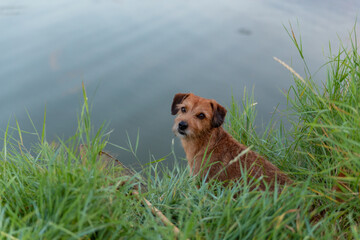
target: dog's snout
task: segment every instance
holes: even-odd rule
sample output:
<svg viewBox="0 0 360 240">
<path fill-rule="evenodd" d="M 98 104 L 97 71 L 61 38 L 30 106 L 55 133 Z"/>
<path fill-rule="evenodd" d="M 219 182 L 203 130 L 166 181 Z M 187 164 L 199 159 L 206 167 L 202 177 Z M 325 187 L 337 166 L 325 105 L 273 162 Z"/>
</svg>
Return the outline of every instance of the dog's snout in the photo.
<svg viewBox="0 0 360 240">
<path fill-rule="evenodd" d="M 179 129 L 182 130 L 186 130 L 188 126 L 188 123 L 184 121 L 181 121 L 178 126 L 179 126 Z"/>
</svg>

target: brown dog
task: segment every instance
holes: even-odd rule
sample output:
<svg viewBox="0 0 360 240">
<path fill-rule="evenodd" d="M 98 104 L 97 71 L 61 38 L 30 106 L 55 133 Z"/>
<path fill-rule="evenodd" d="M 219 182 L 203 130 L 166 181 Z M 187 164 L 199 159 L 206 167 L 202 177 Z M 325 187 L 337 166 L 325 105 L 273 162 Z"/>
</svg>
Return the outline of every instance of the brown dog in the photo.
<svg viewBox="0 0 360 240">
<path fill-rule="evenodd" d="M 181 140 L 190 168 L 192 175 L 199 175 L 202 177 L 212 178 L 226 182 L 239 179 L 242 175 L 242 167 L 247 173 L 249 179 L 253 178 L 257 179 L 263 176 L 263 181 L 260 181 L 259 187 L 262 191 L 266 189 L 264 181 L 269 185 L 270 190 L 274 190 L 274 180 L 281 185 L 292 182 L 287 175 L 283 173 L 274 165 L 259 155 L 238 142 L 229 134 L 222 127 L 227 110 L 214 100 L 202 98 L 190 93 L 186 94 L 182 93 L 178 93 L 174 97 L 171 109 L 172 115 L 176 115 L 173 131 Z"/>
</svg>

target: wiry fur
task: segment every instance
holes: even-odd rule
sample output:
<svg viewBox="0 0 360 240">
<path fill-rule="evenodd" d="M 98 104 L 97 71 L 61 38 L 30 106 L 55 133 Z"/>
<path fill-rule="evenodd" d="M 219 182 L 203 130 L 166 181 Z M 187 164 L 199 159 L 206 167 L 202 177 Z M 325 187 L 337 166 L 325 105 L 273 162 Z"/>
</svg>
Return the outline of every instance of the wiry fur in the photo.
<svg viewBox="0 0 360 240">
<path fill-rule="evenodd" d="M 215 178 L 218 180 L 226 182 L 239 179 L 242 175 L 241 167 L 246 170 L 249 178 L 258 178 L 263 177 L 263 180 L 268 184 L 270 189 L 273 190 L 275 181 L 281 185 L 292 182 L 287 175 L 281 172 L 276 166 L 253 151 L 248 151 L 247 147 L 239 143 L 229 134 L 222 127 L 227 110 L 214 100 L 199 97 L 191 93 L 187 94 L 179 93 L 175 95 L 172 106 L 172 114 L 177 115 L 174 122 L 173 130 L 176 135 L 180 137 L 188 162 L 192 174 L 204 177 L 208 174 L 208 178 Z M 265 190 L 266 186 L 263 182 L 260 182 L 259 188 Z M 182 130 L 179 129 L 179 124 L 187 125 L 186 129 Z M 205 118 L 201 119 L 198 114 L 204 114 Z"/>
</svg>

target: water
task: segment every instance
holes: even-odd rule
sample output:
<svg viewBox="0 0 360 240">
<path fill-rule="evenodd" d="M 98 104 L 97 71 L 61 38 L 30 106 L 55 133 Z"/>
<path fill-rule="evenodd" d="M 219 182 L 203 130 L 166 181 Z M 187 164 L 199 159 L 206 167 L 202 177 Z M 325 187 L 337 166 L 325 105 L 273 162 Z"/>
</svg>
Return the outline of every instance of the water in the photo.
<svg viewBox="0 0 360 240">
<path fill-rule="evenodd" d="M 290 73 L 272 59 L 275 56 L 292 65 L 296 71 L 303 75 L 303 67 L 294 46 L 283 27 L 291 23 L 302 37 L 304 52 L 313 73 L 324 63 L 329 41 L 336 46 L 339 34 L 347 43 L 348 32 L 353 28 L 360 7 L 360 0 L 327 1 L 315 0 L 292 0 L 288 1 L 270 0 L 217 1 L 213 0 L 180 1 L 98 0 L 27 1 L 1 0 L 0 8 L 0 129 L 4 130 L 9 120 L 13 126 L 15 115 L 23 130 L 33 131 L 27 115 L 28 111 L 36 127 L 41 130 L 45 104 L 47 113 L 47 135 L 49 141 L 56 140 L 56 136 L 66 138 L 74 134 L 82 100 L 81 85 L 84 81 L 93 109 L 93 120 L 96 127 L 105 121 L 109 123 L 108 130 L 112 130 L 110 141 L 118 145 L 127 146 L 126 130 L 133 141 L 140 131 L 139 157 L 143 163 L 148 162 L 150 152 L 157 159 L 170 153 L 173 135 L 171 129 L 173 118 L 170 114 L 171 101 L 176 92 L 192 92 L 204 97 L 213 98 L 225 106 L 230 105 L 231 93 L 240 100 L 245 86 L 250 90 L 255 87 L 259 122 L 267 123 L 276 105 L 284 106 L 285 98 L 280 91 L 288 89 L 292 81 Z M 119 149 L 109 147 L 110 151 L 127 164 L 134 163 L 134 157 Z M 176 151 L 179 156 L 185 156 L 176 140 Z M 320 79 L 326 75 L 324 70 L 315 75 Z"/>
</svg>

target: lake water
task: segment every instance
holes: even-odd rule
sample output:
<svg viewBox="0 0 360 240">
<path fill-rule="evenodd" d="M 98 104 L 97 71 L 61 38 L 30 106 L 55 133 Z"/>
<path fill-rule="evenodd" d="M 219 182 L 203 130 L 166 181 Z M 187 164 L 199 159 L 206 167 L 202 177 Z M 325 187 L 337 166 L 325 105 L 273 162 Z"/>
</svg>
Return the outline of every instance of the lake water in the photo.
<svg viewBox="0 0 360 240">
<path fill-rule="evenodd" d="M 313 73 L 324 63 L 329 41 L 336 46 L 338 42 L 338 35 L 346 42 L 360 9 L 360 0 L 245 0 L 239 1 L 221 0 L 176 0 L 172 1 L 150 0 L 76 0 L 29 1 L 1 0 L 0 5 L 0 121 L 1 136 L 9 120 L 13 127 L 15 115 L 23 130 L 32 130 L 26 111 L 28 111 L 37 128 L 41 130 L 44 109 L 46 104 L 47 118 L 46 130 L 49 142 L 59 137 L 66 138 L 74 134 L 82 101 L 81 82 L 85 83 L 89 99 L 93 106 L 93 121 L 96 127 L 105 121 L 109 123 L 108 129 L 113 130 L 109 141 L 125 147 L 127 142 L 126 131 L 133 140 L 140 131 L 139 157 L 143 163 L 148 162 L 150 153 L 157 159 L 171 152 L 171 143 L 174 136 L 171 130 L 173 118 L 170 114 L 170 107 L 173 96 L 178 92 L 192 92 L 204 97 L 213 98 L 225 106 L 230 105 L 231 93 L 240 100 L 245 87 L 254 89 L 258 112 L 258 121 L 266 123 L 277 105 L 284 106 L 285 99 L 280 90 L 286 90 L 292 82 L 292 77 L 287 70 L 273 60 L 274 55 L 293 66 L 296 71 L 303 74 L 303 66 L 294 47 L 283 26 L 289 26 L 289 20 L 302 37 L 304 52 Z M 135 159 L 120 149 L 109 147 L 109 151 L 116 155 L 125 163 L 130 165 Z M 176 152 L 180 158 L 185 155 L 175 140 Z M 316 76 L 320 81 L 325 75 L 325 71 L 320 71 Z"/>
</svg>

